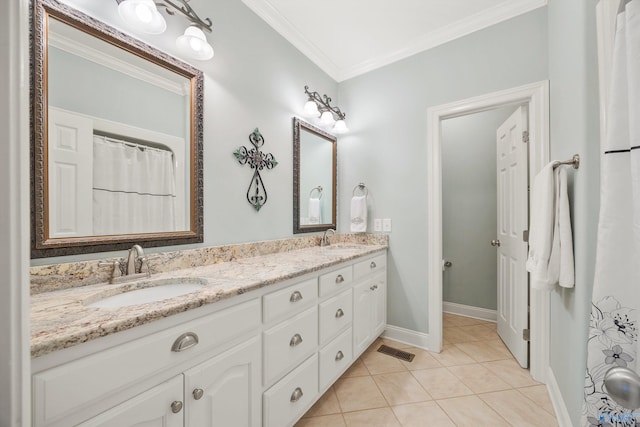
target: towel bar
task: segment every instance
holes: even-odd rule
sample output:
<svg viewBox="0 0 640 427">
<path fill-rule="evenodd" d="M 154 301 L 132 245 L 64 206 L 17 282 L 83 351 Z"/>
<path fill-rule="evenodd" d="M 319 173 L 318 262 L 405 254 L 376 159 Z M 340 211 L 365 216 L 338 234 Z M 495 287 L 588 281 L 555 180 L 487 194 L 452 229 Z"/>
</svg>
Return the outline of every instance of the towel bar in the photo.
<svg viewBox="0 0 640 427">
<path fill-rule="evenodd" d="M 578 169 L 580 165 L 580 158 L 579 154 L 575 154 L 572 158 L 572 159 L 564 161 L 558 161 L 554 162 L 553 167 L 554 169 L 561 165 L 572 165 L 574 169 Z"/>
<path fill-rule="evenodd" d="M 356 195 L 356 191 L 358 190 L 362 191 L 364 196 L 368 196 L 368 190 L 365 185 L 363 182 L 360 183 L 354 187 L 352 194 L 354 196 Z"/>
</svg>

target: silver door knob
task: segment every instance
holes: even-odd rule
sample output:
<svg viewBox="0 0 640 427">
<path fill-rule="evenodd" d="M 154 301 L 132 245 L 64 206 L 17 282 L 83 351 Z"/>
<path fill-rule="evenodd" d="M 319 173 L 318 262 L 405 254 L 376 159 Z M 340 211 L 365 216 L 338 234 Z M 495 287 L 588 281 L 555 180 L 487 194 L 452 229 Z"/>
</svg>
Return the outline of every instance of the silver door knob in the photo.
<svg viewBox="0 0 640 427">
<path fill-rule="evenodd" d="M 195 400 L 199 400 L 203 397 L 204 393 L 203 389 L 197 388 L 195 389 L 194 389 L 192 393 Z"/>
<path fill-rule="evenodd" d="M 183 403 L 180 401 L 174 401 L 173 403 L 172 401 L 171 408 L 172 412 L 176 414 L 180 412 L 181 411 L 183 407 Z"/>
<path fill-rule="evenodd" d="M 495 247 L 497 246 L 498 248 L 500 245 L 500 241 L 496 239 L 492 240 L 491 241 L 491 245 Z"/>
</svg>

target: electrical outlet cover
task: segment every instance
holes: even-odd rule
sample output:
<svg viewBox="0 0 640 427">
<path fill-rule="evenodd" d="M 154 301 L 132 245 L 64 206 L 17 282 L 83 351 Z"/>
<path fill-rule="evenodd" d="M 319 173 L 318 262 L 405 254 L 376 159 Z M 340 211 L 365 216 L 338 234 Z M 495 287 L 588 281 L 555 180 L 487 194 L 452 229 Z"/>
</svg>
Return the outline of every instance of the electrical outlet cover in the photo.
<svg viewBox="0 0 640 427">
<path fill-rule="evenodd" d="M 387 232 L 391 232 L 392 227 L 392 223 L 391 219 L 386 218 L 388 219 L 383 219 L 383 231 Z"/>
<path fill-rule="evenodd" d="M 374 231 L 378 231 L 378 232 L 382 231 L 382 220 L 378 218 L 376 219 L 374 219 Z"/>
</svg>

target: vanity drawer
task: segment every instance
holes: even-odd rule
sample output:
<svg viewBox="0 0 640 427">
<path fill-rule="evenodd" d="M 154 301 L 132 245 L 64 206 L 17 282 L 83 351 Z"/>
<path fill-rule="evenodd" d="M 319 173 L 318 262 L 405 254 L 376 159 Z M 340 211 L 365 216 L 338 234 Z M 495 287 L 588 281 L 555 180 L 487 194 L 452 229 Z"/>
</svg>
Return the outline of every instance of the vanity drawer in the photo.
<svg viewBox="0 0 640 427">
<path fill-rule="evenodd" d="M 295 420 L 303 414 L 308 408 L 312 401 L 316 398 L 318 391 L 318 356 L 315 354 L 268 390 L 263 395 L 263 415 L 264 427 L 276 427 L 291 426 Z"/>
<path fill-rule="evenodd" d="M 330 272 L 319 277 L 319 282 L 320 289 L 319 291 L 321 297 L 343 288 L 350 284 L 353 279 L 353 271 L 351 266 Z"/>
<path fill-rule="evenodd" d="M 356 263 L 353 268 L 354 268 L 354 278 L 357 279 L 365 276 L 371 274 L 378 272 L 386 268 L 386 254 L 383 254 L 362 262 Z"/>
<path fill-rule="evenodd" d="M 320 345 L 324 344 L 330 340 L 341 330 L 351 324 L 353 316 L 352 305 L 352 288 L 320 304 L 319 309 L 319 329 Z"/>
<path fill-rule="evenodd" d="M 144 380 L 161 371 L 205 353 L 210 353 L 223 344 L 259 328 L 261 319 L 259 298 L 249 301 L 142 338 L 79 359 L 33 375 L 34 426 L 38 427 L 48 425 L 70 425 L 64 419 L 77 411 L 94 406 L 98 410 L 105 398 Z M 184 333 L 192 333 L 197 335 L 199 343 L 181 351 L 172 351 L 172 346 Z"/>
<path fill-rule="evenodd" d="M 279 324 L 263 333 L 264 356 L 263 373 L 264 386 L 266 385 L 290 369 L 310 355 L 317 348 L 318 340 L 318 306 L 313 307 L 286 321 Z"/>
<path fill-rule="evenodd" d="M 330 384 L 351 364 L 353 355 L 352 348 L 352 329 L 350 328 L 341 334 L 334 340 L 322 349 L 319 354 L 319 359 L 320 367 L 319 372 L 320 390 L 322 390 Z"/>
<path fill-rule="evenodd" d="M 292 315 L 317 302 L 318 298 L 317 283 L 317 278 L 299 283 L 288 287 L 279 291 L 268 294 L 263 297 L 263 321 L 267 323 L 281 317 Z"/>
</svg>

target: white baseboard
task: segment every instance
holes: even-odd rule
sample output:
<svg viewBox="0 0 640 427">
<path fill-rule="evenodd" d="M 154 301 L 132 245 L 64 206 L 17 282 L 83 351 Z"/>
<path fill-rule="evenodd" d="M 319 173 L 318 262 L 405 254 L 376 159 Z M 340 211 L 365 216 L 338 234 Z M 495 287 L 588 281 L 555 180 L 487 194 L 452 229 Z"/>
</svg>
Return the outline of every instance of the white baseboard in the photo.
<svg viewBox="0 0 640 427">
<path fill-rule="evenodd" d="M 552 369 L 549 366 L 546 377 L 547 383 L 546 382 L 547 389 L 555 411 L 559 427 L 572 427 L 571 418 L 564 401 Z"/>
<path fill-rule="evenodd" d="M 443 302 L 443 312 L 484 320 L 495 322 L 497 321 L 497 311 L 495 310 L 488 309 L 476 307 L 455 303 L 447 302 Z"/>
<path fill-rule="evenodd" d="M 395 326 L 387 325 L 382 335 L 382 338 L 386 338 L 426 350 L 430 350 L 429 345 L 429 335 L 424 333 L 419 332 Z"/>
</svg>

